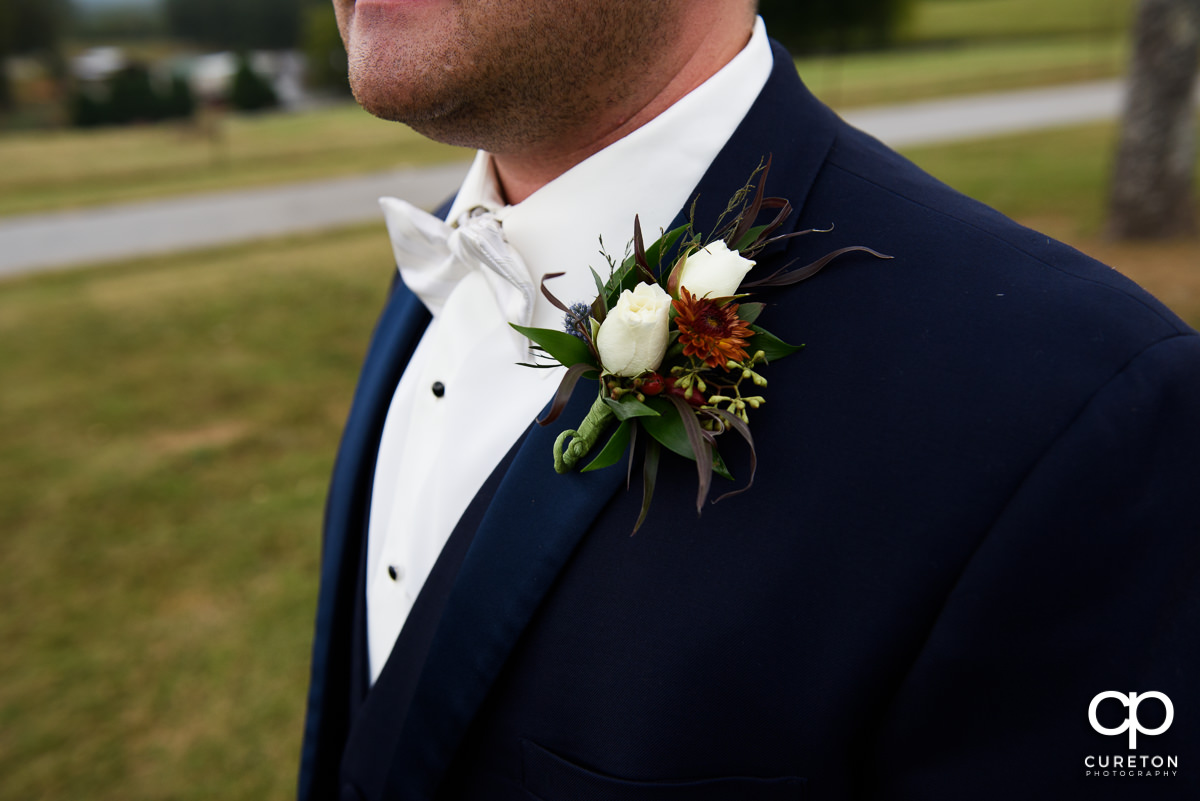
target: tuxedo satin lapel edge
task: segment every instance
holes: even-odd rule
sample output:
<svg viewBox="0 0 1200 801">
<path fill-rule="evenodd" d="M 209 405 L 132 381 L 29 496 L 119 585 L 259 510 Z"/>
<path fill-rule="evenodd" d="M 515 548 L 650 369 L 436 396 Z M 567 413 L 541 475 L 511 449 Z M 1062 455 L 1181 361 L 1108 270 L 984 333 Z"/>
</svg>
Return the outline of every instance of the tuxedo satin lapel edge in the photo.
<svg viewBox="0 0 1200 801">
<path fill-rule="evenodd" d="M 392 761 L 387 783 L 388 798 L 432 798 L 466 730 L 519 637 L 574 550 L 624 480 L 624 469 L 613 467 L 593 473 L 558 475 L 552 469 L 551 448 L 557 433 L 582 418 L 594 397 L 580 386 L 557 424 L 530 433 L 501 485 L 476 534 L 447 603 Z M 835 137 L 836 117 L 809 94 L 797 76 L 790 55 L 774 42 L 775 69 L 754 106 L 698 185 L 697 220 L 715 219 L 761 158 L 774 156 L 768 191 L 788 195 L 796 208 L 784 229 L 795 227 L 804 200 Z"/>
<path fill-rule="evenodd" d="M 558 475 L 553 470 L 552 445 L 559 432 L 585 414 L 594 397 L 582 390 L 574 395 L 559 421 L 548 427 L 535 426 L 523 443 L 476 532 L 446 605 L 392 760 L 385 797 L 425 798 L 433 795 L 457 746 L 520 634 L 534 614 L 543 597 L 600 510 L 624 482 L 624 470 L 611 468 L 594 473 Z"/>
<path fill-rule="evenodd" d="M 764 196 L 782 196 L 793 205 L 791 217 L 784 221 L 781 232 L 795 229 L 812 186 L 836 138 L 838 126 L 844 125 L 835 113 L 816 99 L 798 77 L 791 55 L 780 45 L 772 40 L 774 68 L 758 99 L 694 190 L 696 222 L 701 225 L 717 219 L 725 209 L 732 193 L 744 185 L 756 165 L 770 157 L 771 165 Z M 688 209 L 684 208 L 671 224 L 672 228 L 686 224 Z M 767 255 L 786 246 L 781 243 L 765 251 Z"/>
<path fill-rule="evenodd" d="M 386 413 L 400 376 L 430 318 L 418 299 L 404 285 L 396 283 L 371 339 L 335 463 L 325 511 L 320 584 L 313 645 L 310 682 L 300 776 L 300 797 L 309 797 L 306 788 L 323 787 L 327 782 L 334 781 L 349 723 L 344 706 L 349 667 L 359 555 L 362 547 L 375 460 Z"/>
</svg>

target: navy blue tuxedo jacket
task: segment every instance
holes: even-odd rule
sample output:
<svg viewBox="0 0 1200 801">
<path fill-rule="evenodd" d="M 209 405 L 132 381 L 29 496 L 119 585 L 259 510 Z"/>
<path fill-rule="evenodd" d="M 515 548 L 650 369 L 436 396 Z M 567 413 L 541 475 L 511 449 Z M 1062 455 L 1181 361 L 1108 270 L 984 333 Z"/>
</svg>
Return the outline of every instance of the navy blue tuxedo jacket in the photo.
<svg viewBox="0 0 1200 801">
<path fill-rule="evenodd" d="M 834 227 L 832 232 L 798 237 L 759 258 L 759 274 L 849 244 L 866 244 L 895 257 L 846 256 L 808 283 L 759 293 L 765 327 L 806 350 L 768 367 L 767 404 L 754 415 L 758 477 L 751 491 L 695 512 L 695 465 L 665 453 L 650 517 L 633 538 L 641 492 L 625 490 L 625 466 L 559 477 L 552 469 L 551 444 L 559 431 L 580 419 L 593 397 L 581 388 L 556 425 L 530 428 L 471 505 L 429 579 L 376 686 L 366 693 L 361 574 L 372 473 L 384 418 L 397 381 L 429 318 L 404 286 L 394 289 L 374 334 L 337 460 L 328 503 L 300 798 L 559 800 L 1196 798 L 1200 774 L 1200 337 L 1150 296 L 1113 271 L 943 186 L 811 98 L 778 47 L 774 72 L 756 104 L 698 186 L 698 226 L 713 220 L 763 156 L 774 157 L 766 191 L 793 201 L 790 229 Z M 1159 735 L 1105 735 L 1089 724 L 1088 705 L 1102 691 L 1165 693 L 1174 704 L 1173 724 Z M 1150 776 L 1089 776 L 1117 754 Z M 1112 730 L 1131 715 L 1111 698 L 1098 707 L 1098 722 Z M 1164 721 L 1164 706 L 1149 700 L 1138 707 L 1138 724 L 1149 731 Z M 749 476 L 748 453 L 725 446 L 733 473 Z"/>
</svg>

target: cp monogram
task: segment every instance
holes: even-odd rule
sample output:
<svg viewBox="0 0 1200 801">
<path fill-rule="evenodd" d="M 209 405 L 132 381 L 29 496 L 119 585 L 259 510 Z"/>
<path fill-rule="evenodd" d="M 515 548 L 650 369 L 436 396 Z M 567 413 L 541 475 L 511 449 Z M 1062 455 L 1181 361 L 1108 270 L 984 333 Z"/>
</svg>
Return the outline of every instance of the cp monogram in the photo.
<svg viewBox="0 0 1200 801">
<path fill-rule="evenodd" d="M 1114 691 L 1107 691 L 1097 694 L 1091 701 L 1088 711 L 1089 721 L 1094 730 L 1105 735 L 1116 735 L 1129 730 L 1129 749 L 1136 749 L 1137 732 L 1151 736 L 1160 734 L 1168 729 L 1173 721 L 1174 711 L 1172 702 L 1165 694 L 1155 691 L 1140 694 L 1133 692 L 1125 694 Z M 1101 726 L 1097 719 L 1096 713 L 1100 702 L 1108 698 L 1116 699 L 1129 709 L 1128 718 L 1117 728 L 1108 728 Z M 1162 724 L 1154 729 L 1146 729 L 1139 723 L 1137 710 L 1140 703 L 1147 698 L 1156 698 L 1163 704 L 1165 711 L 1165 718 Z"/>
</svg>

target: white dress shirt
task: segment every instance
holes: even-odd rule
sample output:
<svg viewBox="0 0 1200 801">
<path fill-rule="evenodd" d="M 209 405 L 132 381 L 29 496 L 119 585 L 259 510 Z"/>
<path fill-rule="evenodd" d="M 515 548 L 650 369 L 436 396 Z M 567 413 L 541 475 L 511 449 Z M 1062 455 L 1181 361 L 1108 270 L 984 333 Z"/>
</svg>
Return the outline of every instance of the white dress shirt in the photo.
<svg viewBox="0 0 1200 801">
<path fill-rule="evenodd" d="M 371 683 L 379 676 L 415 599 L 458 520 L 489 474 L 551 399 L 562 376 L 562 369 L 532 369 L 515 363 L 531 361 L 528 341 L 509 327 L 483 275 L 475 271 L 461 281 L 433 317 L 396 389 L 383 430 L 374 480 L 369 520 L 366 583 L 368 645 Z M 653 242 L 691 200 L 690 194 L 753 103 L 770 74 L 773 58 L 760 18 L 746 47 L 715 75 L 651 121 L 577 165 L 514 206 L 501 203 L 490 155 L 479 152 L 446 219 L 452 222 L 479 205 L 496 213 L 506 237 L 526 262 L 535 292 L 546 273 L 566 272 L 546 285 L 563 303 L 591 302 L 597 294 L 589 266 L 606 279 L 609 267 L 598 251 L 601 236 L 607 252 L 620 262 L 632 236 L 634 215 L 639 215 L 646 243 Z M 563 314 L 538 293 L 531 325 L 562 330 Z M 384 200 L 385 217 L 392 213 Z"/>
</svg>

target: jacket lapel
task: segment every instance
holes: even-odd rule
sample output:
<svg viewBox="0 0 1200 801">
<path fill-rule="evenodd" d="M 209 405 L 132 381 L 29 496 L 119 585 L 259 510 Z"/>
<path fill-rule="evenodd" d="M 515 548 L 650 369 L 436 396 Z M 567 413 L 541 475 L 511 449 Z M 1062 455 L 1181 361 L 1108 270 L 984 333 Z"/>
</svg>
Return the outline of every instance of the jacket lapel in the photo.
<svg viewBox="0 0 1200 801">
<path fill-rule="evenodd" d="M 744 185 L 756 166 L 770 157 L 771 163 L 764 195 L 786 197 L 793 205 L 792 213 L 780 231 L 794 230 L 808 194 L 836 139 L 837 127 L 842 124 L 836 115 L 813 96 L 798 78 L 792 58 L 780 44 L 773 42 L 774 70 L 759 97 L 696 188 L 695 218 L 700 225 L 717 219 L 725 209 L 732 193 Z M 683 210 L 672 225 L 678 225 L 687 221 Z M 775 250 L 764 252 L 764 258 Z"/>
<path fill-rule="evenodd" d="M 335 464 L 325 514 L 321 577 L 315 629 L 310 686 L 299 784 L 301 797 L 324 797 L 332 793 L 351 713 L 345 688 L 361 685 L 352 675 L 355 608 L 360 553 L 364 543 L 367 510 L 378 446 L 387 410 L 401 374 L 429 320 L 428 314 L 415 295 L 397 282 L 379 321 L 365 360 Z"/>
<path fill-rule="evenodd" d="M 525 627 L 580 541 L 624 482 L 624 471 L 612 468 L 591 473 L 554 474 L 551 456 L 554 439 L 568 425 L 582 419 L 595 396 L 580 386 L 556 425 L 534 428 L 518 451 L 477 530 L 446 603 L 390 762 L 385 797 L 432 798 L 467 728 Z M 715 220 L 761 159 L 773 156 L 766 194 L 787 195 L 796 207 L 783 230 L 792 230 L 799 219 L 802 204 L 835 138 L 836 117 L 808 93 L 797 77 L 790 55 L 774 44 L 775 68 L 768 82 L 746 118 L 697 186 L 696 221 Z M 674 225 L 684 222 L 683 211 Z"/>
<path fill-rule="evenodd" d="M 431 798 L 466 729 L 517 639 L 589 524 L 624 480 L 623 472 L 615 470 L 560 476 L 554 473 L 550 449 L 562 425 L 534 428 L 520 447 L 479 526 L 447 600 L 401 732 L 388 775 L 384 797 Z M 581 420 L 593 398 L 580 391 L 564 411 L 563 420 Z"/>
</svg>

